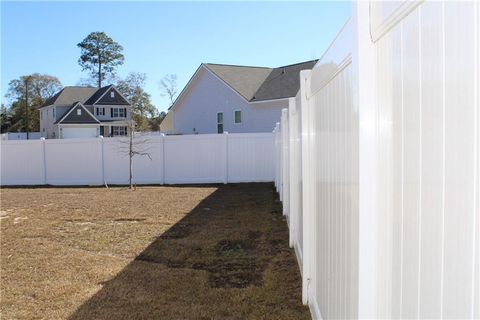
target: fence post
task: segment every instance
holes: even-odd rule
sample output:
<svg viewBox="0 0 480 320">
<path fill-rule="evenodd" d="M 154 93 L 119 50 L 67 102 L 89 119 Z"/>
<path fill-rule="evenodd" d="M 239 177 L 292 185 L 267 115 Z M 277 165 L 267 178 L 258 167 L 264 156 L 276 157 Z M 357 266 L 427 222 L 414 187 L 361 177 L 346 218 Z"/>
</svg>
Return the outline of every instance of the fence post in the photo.
<svg viewBox="0 0 480 320">
<path fill-rule="evenodd" d="M 280 145 L 279 136 L 279 123 L 277 122 L 275 126 L 274 133 L 275 133 L 274 137 L 275 141 L 275 151 L 274 149 L 275 154 L 274 159 L 275 157 L 275 185 L 277 193 L 281 192 L 280 191 L 279 182 L 280 168 L 280 164 L 279 147 L 280 149 L 279 143 Z"/>
<path fill-rule="evenodd" d="M 377 175 L 377 139 L 375 125 L 378 116 L 376 105 L 376 53 L 375 46 L 370 37 L 370 3 L 354 2 L 352 8 L 354 35 L 354 45 L 352 55 L 352 64 L 354 71 L 353 103 L 359 114 L 359 149 L 358 157 L 359 161 L 358 214 L 358 318 L 378 318 L 378 300 L 379 296 L 378 287 L 379 280 L 382 276 L 377 264 L 378 258 L 378 217 L 379 211 L 377 205 L 378 180 Z"/>
<path fill-rule="evenodd" d="M 278 130 L 278 142 L 279 140 L 278 147 L 278 151 L 277 149 L 279 162 L 278 171 L 278 188 L 279 198 L 283 206 L 283 176 L 282 172 L 283 164 L 283 151 L 282 153 L 283 147 L 282 131 L 283 129 L 281 122 L 279 122 L 278 124 L 277 122 Z"/>
<path fill-rule="evenodd" d="M 162 177 L 161 184 L 164 185 L 165 183 L 165 158 L 166 160 L 165 153 L 165 137 L 166 137 L 164 133 L 161 133 L 161 137 L 162 144 L 161 148 L 162 158 L 162 165 L 161 169 Z"/>
<path fill-rule="evenodd" d="M 47 185 L 47 171 L 46 154 L 46 148 L 45 144 L 46 142 L 44 137 L 41 137 L 40 140 L 42 141 L 43 153 L 43 158 L 44 176 L 44 184 Z"/>
<path fill-rule="evenodd" d="M 307 96 L 310 94 L 310 82 L 311 70 L 302 70 L 300 73 L 300 90 L 302 114 L 301 116 L 302 128 L 302 171 L 303 191 L 302 195 L 303 209 L 303 219 L 302 223 L 303 227 L 303 237 L 302 242 L 303 246 L 302 257 L 303 264 L 302 267 L 302 300 L 304 304 L 309 304 L 309 293 L 313 284 L 313 277 L 315 258 L 314 241 L 315 243 L 314 222 L 314 217 L 315 183 L 313 174 L 314 170 L 312 143 L 312 116 Z"/>
<path fill-rule="evenodd" d="M 282 164 L 283 162 L 282 171 L 282 181 L 283 185 L 282 189 L 283 197 L 283 215 L 289 215 L 289 157 L 288 152 L 289 154 L 289 143 L 288 112 L 288 108 L 284 108 L 282 111 Z"/>
<path fill-rule="evenodd" d="M 101 135 L 99 135 L 99 136 L 101 143 L 101 161 L 102 177 L 102 181 L 104 185 L 108 185 L 106 184 L 105 175 L 105 167 L 104 162 L 105 164 L 104 155 L 104 137 Z"/>
<path fill-rule="evenodd" d="M 295 234 L 297 225 L 295 225 L 297 212 L 296 211 L 298 201 L 297 197 L 292 197 L 293 193 L 296 195 L 296 188 L 298 188 L 297 184 L 292 184 L 292 177 L 295 177 L 294 181 L 297 182 L 296 175 L 294 166 L 295 156 L 292 152 L 297 149 L 292 148 L 293 143 L 292 142 L 292 134 L 294 129 L 296 129 L 292 124 L 292 119 L 296 111 L 295 98 L 289 98 L 289 128 L 289 192 L 289 243 L 290 247 L 294 247 Z"/>
<path fill-rule="evenodd" d="M 228 182 L 228 161 L 229 163 L 228 154 L 228 132 L 225 131 L 223 135 L 224 135 L 225 156 L 224 177 L 224 184 L 227 184 Z"/>
</svg>

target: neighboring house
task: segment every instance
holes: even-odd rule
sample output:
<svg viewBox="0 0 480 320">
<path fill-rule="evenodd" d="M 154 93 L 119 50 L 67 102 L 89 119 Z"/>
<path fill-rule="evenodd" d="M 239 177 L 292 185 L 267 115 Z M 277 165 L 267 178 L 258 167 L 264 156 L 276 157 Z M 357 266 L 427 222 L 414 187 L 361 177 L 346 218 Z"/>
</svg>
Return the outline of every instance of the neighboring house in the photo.
<svg viewBox="0 0 480 320">
<path fill-rule="evenodd" d="M 300 81 L 300 71 L 313 68 L 317 60 L 313 60 L 296 64 L 275 68 L 240 66 L 216 64 L 201 64 L 169 110 L 160 127 L 161 132 L 172 134 L 222 133 L 225 131 L 233 133 L 258 132 L 271 132 L 276 124 L 280 119 L 282 109 L 288 107 L 288 98 L 295 97 L 299 89 Z"/>
<path fill-rule="evenodd" d="M 40 116 L 40 131 L 43 137 L 50 138 L 82 138 L 97 137 L 101 135 L 106 137 L 127 135 L 128 131 L 128 122 L 131 118 L 130 110 L 131 106 L 129 101 L 112 85 L 99 88 L 73 86 L 64 88 L 59 92 L 51 97 L 39 108 Z"/>
</svg>

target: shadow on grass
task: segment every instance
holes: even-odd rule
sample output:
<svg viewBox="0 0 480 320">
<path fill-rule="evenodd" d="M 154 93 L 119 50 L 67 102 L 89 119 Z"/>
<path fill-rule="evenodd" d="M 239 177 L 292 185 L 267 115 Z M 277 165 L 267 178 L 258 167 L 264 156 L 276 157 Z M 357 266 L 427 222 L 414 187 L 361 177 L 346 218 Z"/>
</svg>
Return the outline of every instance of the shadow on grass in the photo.
<svg viewBox="0 0 480 320">
<path fill-rule="evenodd" d="M 288 248 L 288 231 L 273 187 L 270 183 L 222 185 L 181 220 L 164 233 L 160 235 L 142 252 L 119 273 L 103 285 L 101 289 L 71 315 L 70 319 L 241 319 L 247 318 L 296 319 L 310 318 L 308 309 L 301 305 L 301 281 L 297 264 L 292 250 Z"/>
</svg>

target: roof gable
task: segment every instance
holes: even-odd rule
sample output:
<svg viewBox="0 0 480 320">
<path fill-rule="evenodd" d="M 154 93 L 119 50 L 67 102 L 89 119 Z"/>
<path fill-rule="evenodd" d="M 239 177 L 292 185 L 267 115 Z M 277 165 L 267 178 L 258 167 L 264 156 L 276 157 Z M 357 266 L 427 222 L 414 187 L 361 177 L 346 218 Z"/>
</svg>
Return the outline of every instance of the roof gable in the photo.
<svg viewBox="0 0 480 320">
<path fill-rule="evenodd" d="M 253 97 L 255 93 L 271 72 L 272 68 L 259 67 L 224 65 L 207 63 L 205 66 L 218 77 L 222 80 L 243 97 L 247 100 L 249 100 Z"/>
<path fill-rule="evenodd" d="M 275 68 L 213 64 L 209 63 L 200 65 L 181 92 L 173 104 L 168 110 L 174 109 L 187 93 L 196 78 L 197 80 L 202 70 L 207 70 L 219 79 L 248 102 L 252 102 L 279 99 L 296 96 L 300 86 L 300 80 L 299 71 L 307 69 L 312 69 L 318 60 L 314 60 L 296 64 Z"/>
<path fill-rule="evenodd" d="M 90 97 L 85 103 L 87 105 L 130 105 L 130 104 L 123 96 L 113 85 L 109 85 L 101 88 Z M 112 98 L 111 94 L 112 91 L 114 93 Z"/>
<path fill-rule="evenodd" d="M 99 123 L 99 120 L 95 118 L 95 116 L 89 111 L 84 106 L 81 102 L 75 102 L 71 107 L 65 114 L 65 115 L 56 122 L 54 123 L 58 124 L 60 123 L 64 124 L 91 123 Z"/>
</svg>

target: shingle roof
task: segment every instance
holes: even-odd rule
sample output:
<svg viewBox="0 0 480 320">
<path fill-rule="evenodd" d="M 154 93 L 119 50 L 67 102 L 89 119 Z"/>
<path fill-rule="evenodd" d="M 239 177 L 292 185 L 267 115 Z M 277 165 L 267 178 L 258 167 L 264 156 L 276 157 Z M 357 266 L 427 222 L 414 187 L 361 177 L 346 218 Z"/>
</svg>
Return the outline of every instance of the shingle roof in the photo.
<svg viewBox="0 0 480 320">
<path fill-rule="evenodd" d="M 112 87 L 112 85 L 108 85 L 108 86 L 101 87 L 99 90 L 98 88 L 97 91 L 83 104 L 87 105 L 91 105 L 97 101 L 102 95 Z"/>
<path fill-rule="evenodd" d="M 41 107 L 52 105 L 70 105 L 74 102 L 79 101 L 83 104 L 99 89 L 92 87 L 68 86 L 70 87 L 65 87 L 55 95 L 47 99 L 45 103 Z"/>
<path fill-rule="evenodd" d="M 318 60 L 309 61 L 286 66 L 274 68 L 249 101 L 257 101 L 277 99 L 290 97 L 294 97 L 297 93 L 300 87 L 300 78 L 299 74 L 301 70 L 312 69 Z"/>
<path fill-rule="evenodd" d="M 273 69 L 269 68 L 229 65 L 206 63 L 205 66 L 211 71 L 225 82 L 247 100 L 251 100 L 256 91 L 269 75 Z"/>
<path fill-rule="evenodd" d="M 76 102 L 80 102 L 84 105 L 92 105 L 106 92 L 114 85 L 109 85 L 101 88 L 89 87 L 73 86 L 65 87 L 53 96 L 47 99 L 45 103 L 41 107 L 52 105 L 56 105 L 69 106 Z M 117 96 L 114 102 L 110 100 L 111 104 L 128 105 L 130 103 L 118 95 Z"/>
<path fill-rule="evenodd" d="M 208 63 L 203 64 L 212 72 L 225 82 L 247 100 L 251 102 L 256 101 L 279 99 L 295 96 L 300 87 L 299 72 L 305 69 L 312 69 L 318 60 L 313 60 L 276 68 L 244 66 L 217 64 Z"/>
</svg>

